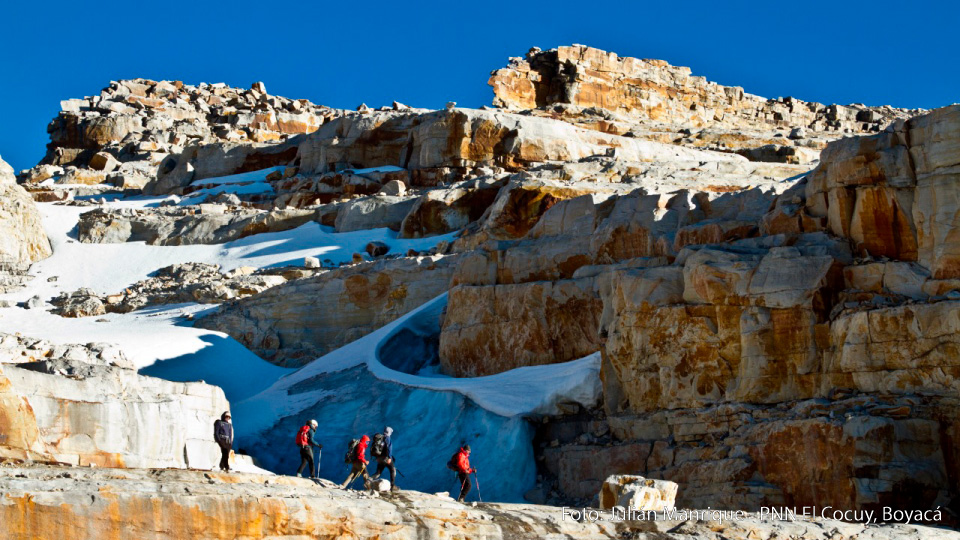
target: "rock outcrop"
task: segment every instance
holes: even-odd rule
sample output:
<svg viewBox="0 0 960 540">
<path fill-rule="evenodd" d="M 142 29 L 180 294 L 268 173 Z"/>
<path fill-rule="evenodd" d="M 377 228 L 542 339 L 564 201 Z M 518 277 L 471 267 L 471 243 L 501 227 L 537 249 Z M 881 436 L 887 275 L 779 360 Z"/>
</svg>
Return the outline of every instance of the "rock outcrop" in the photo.
<svg viewBox="0 0 960 540">
<path fill-rule="evenodd" d="M 97 209 L 81 214 L 78 224 L 78 238 L 81 242 L 94 243 L 116 243 L 142 241 L 152 245 L 182 245 L 223 243 L 255 234 L 290 230 L 312 221 L 318 216 L 315 210 L 299 209 L 265 211 L 243 208 L 232 208 L 226 205 L 214 204 L 202 204 L 194 207 L 165 207 L 150 209 L 127 209 L 113 210 Z"/>
<path fill-rule="evenodd" d="M 201 383 L 176 383 L 137 374 L 132 365 L 116 347 L 104 344 L 64 345 L 8 334 L 0 334 L 0 424 L 4 427 L 0 441 L 0 459 L 118 468 L 189 468 L 212 469 L 219 459 L 219 449 L 212 438 L 212 424 L 229 406 L 220 388 Z"/>
<path fill-rule="evenodd" d="M 611 133 L 630 132 L 631 136 L 674 141 L 681 144 L 739 151 L 753 160 L 801 163 L 816 159 L 817 151 L 828 141 L 845 135 L 879 132 L 893 120 L 914 115 L 923 111 L 853 105 L 826 105 L 790 98 L 765 99 L 745 92 L 743 88 L 723 86 L 692 75 L 689 68 L 672 66 L 664 61 L 625 57 L 581 45 L 573 45 L 544 51 L 534 48 L 523 58 L 512 58 L 509 66 L 493 72 L 489 80 L 495 94 L 494 105 L 513 110 L 535 109 L 540 115 L 560 117 L 588 128 Z"/>
<path fill-rule="evenodd" d="M 473 506 L 458 504 L 450 498 L 407 491 L 376 496 L 336 489 L 329 483 L 318 485 L 305 479 L 163 470 L 145 471 L 107 471 L 71 468 L 0 468 L 0 489 L 6 494 L 0 501 L 0 515 L 6 536 L 16 539 L 57 537 L 82 540 L 128 536 L 168 539 L 193 538 L 223 539 L 348 538 L 364 539 L 481 538 L 493 540 L 519 540 L 561 537 L 570 540 L 614 538 L 728 539 L 793 538 L 800 540 L 827 540 L 839 537 L 884 540 L 907 537 L 922 540 L 955 539 L 958 534 L 936 528 L 914 525 L 868 525 L 799 517 L 794 521 L 773 521 L 750 513 L 721 519 L 710 512 L 694 514 L 688 511 L 674 519 L 655 521 L 615 521 L 607 511 L 602 519 L 591 520 L 578 508 L 563 515 L 558 507 L 490 503 Z"/>
<path fill-rule="evenodd" d="M 11 167 L 0 159 L 0 293 L 20 287 L 26 278 L 25 273 L 31 264 L 48 257 L 52 254 L 52 249 L 41 222 L 40 212 L 27 192 L 15 183 Z"/>
<path fill-rule="evenodd" d="M 826 219 L 827 228 L 835 235 L 851 239 L 864 255 L 918 262 L 931 273 L 934 279 L 960 278 L 960 247 L 954 237 L 957 224 L 958 195 L 957 184 L 960 180 L 960 104 L 896 123 L 884 133 L 875 136 L 844 140 L 828 146 L 823 155 L 823 163 L 810 174 L 806 187 L 806 214 Z"/>
<path fill-rule="evenodd" d="M 112 294 L 101 294 L 86 288 L 60 295 L 50 301 L 56 308 L 54 312 L 65 317 L 82 317 L 100 315 L 107 313 L 126 313 L 149 306 L 195 302 L 203 304 L 216 304 L 257 294 L 293 279 L 311 276 L 322 271 L 303 268 L 285 267 L 258 270 L 252 267 L 241 267 L 222 273 L 218 265 L 199 263 L 181 263 L 162 268 L 156 271 L 153 276 Z"/>
<path fill-rule="evenodd" d="M 158 81 L 134 79 L 113 82 L 97 96 L 61 102 L 62 112 L 47 126 L 50 137 L 47 153 L 39 166 L 24 173 L 24 180 L 33 183 L 52 177 L 63 183 L 95 184 L 109 182 L 116 185 L 140 188 L 177 168 L 182 156 L 206 152 L 218 154 L 224 162 L 234 155 L 240 172 L 286 163 L 290 158 L 277 157 L 266 143 L 283 141 L 293 136 L 313 132 L 328 119 L 340 114 L 335 110 L 318 106 L 306 100 L 294 100 L 267 94 L 261 82 L 246 90 L 218 84 L 186 85 L 179 81 Z M 198 178 L 217 176 L 216 171 L 200 171 L 190 174 Z M 264 149 L 263 157 L 248 155 L 252 149 Z"/>
<path fill-rule="evenodd" d="M 225 332 L 263 358 L 280 365 L 299 366 L 361 337 L 447 291 L 458 256 L 428 256 L 373 261 L 343 267 L 308 278 L 289 282 L 248 298 L 224 303 L 218 311 L 197 321 L 195 326 Z"/>
<path fill-rule="evenodd" d="M 491 76 L 500 110 L 384 108 L 336 111 L 266 95 L 265 91 L 121 80 L 97 98 L 69 104 L 51 127 L 51 147 L 43 164 L 22 175 L 25 181 L 100 185 L 175 195 L 158 208 L 91 211 L 82 215 L 77 229 L 83 242 L 217 243 L 314 222 L 344 233 L 387 226 L 408 239 L 458 232 L 432 247 L 397 257 L 386 243 L 369 243 L 368 255 L 389 258 L 328 269 L 310 257 L 303 268 L 227 276 L 213 268 L 190 266 L 170 270 L 107 298 L 83 289 L 56 299 L 62 315 L 93 315 L 173 301 L 225 302 L 196 325 L 225 332 L 270 362 L 295 368 L 348 343 L 449 291 L 439 331 L 398 333 L 382 346 L 397 357 L 380 366 L 411 377 L 436 369 L 457 377 L 481 376 L 601 354 L 602 403 L 566 402 L 530 423 L 518 415 L 497 419 L 527 437 L 511 449 L 526 454 L 532 435 L 536 462 L 524 459 L 525 490 L 540 476 L 530 499 L 588 505 L 611 474 L 663 479 L 658 486 L 618 479 L 601 506 L 669 507 L 676 484 L 678 505 L 743 510 L 771 506 L 931 510 L 960 502 L 960 243 L 960 105 L 924 113 L 884 107 L 822 105 L 789 98 L 767 100 L 690 75 L 690 70 L 576 46 L 532 53 Z M 900 528 L 750 521 L 603 524 L 549 520 L 538 507 L 487 506 L 474 509 L 416 493 L 363 499 L 292 480 L 205 478 L 223 489 L 217 492 L 188 473 L 160 473 L 171 485 L 160 491 L 146 473 L 125 473 L 80 504 L 69 491 L 45 491 L 38 468 L 18 478 L 1 475 L 3 520 L 25 507 L 60 523 L 95 523 L 112 535 L 116 515 L 144 516 L 130 525 L 139 534 L 263 537 L 342 535 L 537 537 L 620 537 L 635 533 L 733 538 L 921 534 Z M 20 354 L 0 372 L 0 419 L 15 428 L 0 447 L 7 457 L 83 465 L 193 467 L 211 457 L 208 424 L 227 405 L 214 387 L 144 379 L 122 366 L 108 366 L 87 348 Z M 281 399 L 302 399 L 320 411 L 364 410 L 337 420 L 338 430 L 383 419 L 390 396 L 407 396 L 365 367 L 357 366 L 304 379 Z M 301 408 L 267 424 L 253 450 L 268 454 L 303 421 Z M 11 248 L 21 262 L 41 257 L 40 242 Z M 167 423 L 162 440 L 144 440 L 142 423 Z M 258 174 L 220 181 L 240 189 L 218 190 L 203 180 L 250 171 Z M 410 399 L 388 413 L 426 410 L 435 405 Z M 119 444 L 115 418 L 138 426 Z M 290 468 L 292 455 L 270 456 L 277 470 Z M 465 410 L 495 414 L 458 395 Z M 36 197 L 60 198 L 64 193 L 42 186 Z M 104 479 L 87 472 L 78 492 Z M 13 527 L 33 533 L 21 516 Z M 372 523 L 363 512 L 389 517 Z M 314 401 L 336 393 L 336 403 Z"/>
</svg>

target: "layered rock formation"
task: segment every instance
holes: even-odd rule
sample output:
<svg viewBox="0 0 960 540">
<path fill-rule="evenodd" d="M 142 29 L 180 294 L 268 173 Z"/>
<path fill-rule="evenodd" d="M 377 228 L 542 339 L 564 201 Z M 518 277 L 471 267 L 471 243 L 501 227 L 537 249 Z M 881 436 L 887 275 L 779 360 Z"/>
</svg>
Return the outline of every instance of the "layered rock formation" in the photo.
<svg viewBox="0 0 960 540">
<path fill-rule="evenodd" d="M 690 68 L 672 66 L 665 61 L 631 58 L 580 45 L 542 51 L 534 47 L 524 58 L 512 58 L 509 66 L 493 72 L 489 80 L 495 94 L 494 105 L 509 109 L 537 109 L 536 114 L 558 117 L 601 131 L 662 139 L 670 136 L 682 144 L 720 148 L 737 151 L 757 161 L 806 162 L 816 159 L 816 152 L 825 142 L 843 135 L 878 132 L 895 119 L 908 117 L 922 111 L 858 105 L 824 105 L 791 98 L 766 99 L 747 93 L 741 87 L 726 87 L 691 74 Z M 685 129 L 688 139 L 675 135 Z M 690 130 L 700 131 L 695 138 Z"/>
<path fill-rule="evenodd" d="M 608 266 L 584 266 L 572 275 L 582 281 L 592 274 L 595 294 L 583 294 L 584 301 L 601 301 L 602 312 L 585 334 L 602 336 L 605 412 L 585 431 L 553 431 L 562 444 L 542 448 L 544 472 L 556 479 L 557 494 L 576 498 L 589 497 L 607 474 L 632 472 L 676 481 L 685 486 L 679 498 L 682 504 L 751 507 L 767 504 L 823 504 L 867 508 L 891 505 L 930 508 L 955 500 L 957 375 L 955 356 L 957 282 L 951 274 L 951 240 L 942 234 L 959 226 L 949 205 L 956 182 L 958 106 L 953 106 L 895 124 L 882 134 L 830 143 L 820 166 L 798 185 L 776 198 L 746 237 L 719 245 L 696 239 L 678 251 L 659 251 L 641 222 L 662 223 L 662 206 L 637 207 L 622 242 L 625 256 L 647 256 Z M 519 316 L 508 329 L 486 322 L 475 299 L 461 304 L 453 293 L 445 326 L 452 344 L 440 350 L 442 363 L 488 373 L 525 365 L 539 340 L 551 336 L 551 330 L 538 330 L 543 311 Z M 483 324 L 495 335 L 496 351 L 471 356 L 470 341 L 455 343 L 463 326 L 476 336 Z M 524 296 L 495 285 L 498 305 L 522 307 Z M 580 322 L 562 326 L 566 332 L 584 327 Z M 522 285 L 547 290 L 543 282 Z M 720 231 L 732 225 L 718 219 Z M 929 248 L 921 256 L 921 237 Z M 462 322 L 473 313 L 474 326 Z M 578 340 L 588 350 L 590 340 Z"/>
<path fill-rule="evenodd" d="M 28 460 L 34 462 L 65 463 L 77 466 L 187 468 L 212 469 L 219 459 L 219 450 L 212 438 L 213 421 L 230 408 L 220 388 L 200 383 L 176 383 L 138 375 L 120 350 L 107 344 L 57 345 L 47 341 L 0 333 L 0 423 L 3 427 L 0 443 L 0 459 Z"/>
</svg>

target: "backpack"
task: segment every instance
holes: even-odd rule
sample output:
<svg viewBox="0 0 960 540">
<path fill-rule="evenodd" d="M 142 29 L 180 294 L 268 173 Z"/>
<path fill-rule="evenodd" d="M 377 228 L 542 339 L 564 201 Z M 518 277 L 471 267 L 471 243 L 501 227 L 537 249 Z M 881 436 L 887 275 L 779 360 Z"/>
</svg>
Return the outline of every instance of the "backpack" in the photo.
<svg viewBox="0 0 960 540">
<path fill-rule="evenodd" d="M 351 439 L 348 445 L 348 449 L 345 455 L 345 463 L 352 464 L 355 460 L 356 451 L 359 444 L 359 439 Z"/>
<path fill-rule="evenodd" d="M 296 444 L 299 446 L 306 446 L 309 444 L 308 433 L 310 427 L 306 425 L 300 428 L 296 437 Z"/>
<path fill-rule="evenodd" d="M 385 437 L 382 433 L 378 433 L 374 435 L 371 450 L 371 455 L 375 457 L 379 457 L 383 455 L 386 446 L 385 441 Z"/>
<path fill-rule="evenodd" d="M 227 423 L 222 420 L 216 420 L 214 428 L 215 428 L 215 438 L 216 442 L 222 446 L 230 444 L 230 438 L 224 425 Z"/>
<path fill-rule="evenodd" d="M 453 454 L 446 464 L 447 468 L 457 473 L 461 472 L 458 466 L 458 457 L 460 452 L 458 451 Z"/>
</svg>

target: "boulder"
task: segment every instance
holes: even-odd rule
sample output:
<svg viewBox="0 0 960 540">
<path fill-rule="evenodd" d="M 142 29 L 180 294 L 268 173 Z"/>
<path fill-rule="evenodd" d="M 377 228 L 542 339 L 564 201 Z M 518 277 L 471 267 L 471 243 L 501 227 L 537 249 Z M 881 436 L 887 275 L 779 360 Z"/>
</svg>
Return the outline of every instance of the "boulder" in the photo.
<svg viewBox="0 0 960 540">
<path fill-rule="evenodd" d="M 365 247 L 366 253 L 375 258 L 384 256 L 389 252 L 390 248 L 387 244 L 377 241 L 369 242 Z"/>
<path fill-rule="evenodd" d="M 655 479 L 648 479 L 641 476 L 625 475 L 612 475 L 605 480 L 599 494 L 599 505 L 602 510 L 609 510 L 616 506 L 631 510 L 646 512 L 664 512 L 674 508 L 678 489 L 678 485 L 673 482 Z"/>
<path fill-rule="evenodd" d="M 120 164 L 112 154 L 105 152 L 99 152 L 90 159 L 89 166 L 92 169 L 108 173 L 116 169 Z"/>
<path fill-rule="evenodd" d="M 350 200 L 341 205 L 336 216 L 335 227 L 338 232 L 347 232 L 379 228 L 389 228 L 393 230 L 399 230 L 404 219 L 417 199 L 398 197 L 384 196 L 380 195 Z"/>
<path fill-rule="evenodd" d="M 391 180 L 382 186 L 379 192 L 380 194 L 388 196 L 404 196 L 406 192 L 406 185 L 402 182 L 398 180 Z"/>
<path fill-rule="evenodd" d="M 266 211 L 250 209 L 234 210 L 227 213 L 224 205 L 202 204 L 195 208 L 179 207 L 165 207 L 137 210 L 97 209 L 81 214 L 78 225 L 78 237 L 81 242 L 94 243 L 117 243 L 135 241 L 143 241 L 152 245 L 181 245 L 222 243 L 256 234 L 289 230 L 311 222 L 315 216 L 315 211 L 295 209 Z"/>
</svg>

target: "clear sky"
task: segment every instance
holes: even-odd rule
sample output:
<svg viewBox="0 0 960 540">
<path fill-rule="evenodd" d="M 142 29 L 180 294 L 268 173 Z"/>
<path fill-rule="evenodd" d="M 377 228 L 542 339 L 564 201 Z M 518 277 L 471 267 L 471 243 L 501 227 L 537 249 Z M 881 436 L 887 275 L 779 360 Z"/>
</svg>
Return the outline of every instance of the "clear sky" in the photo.
<svg viewBox="0 0 960 540">
<path fill-rule="evenodd" d="M 528 1 L 328 2 L 302 0 L 298 2 L 164 2 L 107 0 L 98 2 L 8 1 L 0 11 L 0 103 L 4 104 L 0 133 L 0 154 L 18 170 L 34 165 L 45 153 L 46 125 L 59 111 L 59 100 L 96 94 L 112 80 L 140 77 L 198 82 L 224 82 L 241 88 L 262 80 L 270 93 L 336 107 L 381 106 L 396 100 L 414 106 L 438 108 L 451 100 L 469 108 L 491 103 L 492 90 L 485 84 L 490 71 L 505 65 L 509 56 L 522 56 L 532 45 L 546 49 L 575 42 L 631 56 L 662 59 L 692 68 L 694 74 L 766 97 L 791 96 L 810 101 L 931 108 L 960 101 L 960 1 L 873 1 L 741 2 L 718 0 L 603 2 Z"/>
</svg>

